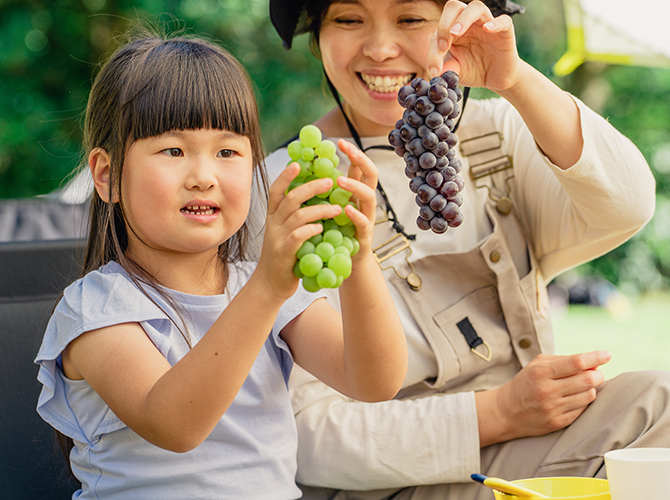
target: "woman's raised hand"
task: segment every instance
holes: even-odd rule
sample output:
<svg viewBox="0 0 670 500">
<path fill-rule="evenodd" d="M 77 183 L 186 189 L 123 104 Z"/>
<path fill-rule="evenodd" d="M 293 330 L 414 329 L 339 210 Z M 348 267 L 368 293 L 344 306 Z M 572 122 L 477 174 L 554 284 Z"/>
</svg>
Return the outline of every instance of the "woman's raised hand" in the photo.
<svg viewBox="0 0 670 500">
<path fill-rule="evenodd" d="M 457 0 L 449 0 L 445 5 L 440 19 L 438 28 L 431 42 L 427 64 L 430 77 L 436 76 L 448 70 L 453 70 L 458 74 L 462 85 L 470 87 L 484 87 L 496 92 L 503 91 L 513 86 L 519 78 L 521 64 L 516 47 L 516 42 L 513 23 L 508 14 L 494 18 L 487 6 L 479 0 L 474 0 L 467 4 Z"/>
</svg>

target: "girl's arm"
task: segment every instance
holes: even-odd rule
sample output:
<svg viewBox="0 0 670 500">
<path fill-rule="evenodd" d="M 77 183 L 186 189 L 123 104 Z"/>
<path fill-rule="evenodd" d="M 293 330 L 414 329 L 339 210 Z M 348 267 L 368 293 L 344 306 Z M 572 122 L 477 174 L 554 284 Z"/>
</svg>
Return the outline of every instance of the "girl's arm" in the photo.
<svg viewBox="0 0 670 500">
<path fill-rule="evenodd" d="M 166 449 L 179 452 L 191 450 L 206 438 L 237 395 L 273 325 L 280 307 L 296 290 L 299 281 L 292 274 L 292 264 L 297 250 L 305 240 L 319 232 L 313 221 L 338 215 L 340 208 L 323 205 L 300 208 L 302 202 L 330 188 L 332 181 L 328 179 L 306 184 L 284 196 L 283 192 L 300 170 L 293 164 L 280 177 L 271 190 L 270 204 L 273 210 L 273 224 L 278 226 L 266 236 L 263 253 L 255 272 L 206 334 L 181 360 L 171 367 L 137 323 L 128 323 L 89 331 L 71 342 L 63 354 L 63 366 L 66 376 L 73 379 L 85 379 L 124 423 L 149 442 Z"/>
<path fill-rule="evenodd" d="M 352 398 L 364 401 L 377 401 L 391 399 L 401 387 L 407 371 L 407 348 L 402 327 L 381 271 L 371 251 L 371 246 L 376 199 L 377 170 L 370 160 L 350 143 L 340 140 L 338 146 L 350 159 L 349 177 L 339 177 L 338 182 L 341 187 L 353 193 L 358 202 L 359 211 L 351 206 L 344 207 L 348 216 L 356 226 L 356 237 L 360 244 L 360 250 L 353 258 L 353 272 L 339 288 L 342 318 L 324 301 L 317 301 L 284 329 L 282 336 L 290 345 L 296 362 L 308 371 L 338 391 Z"/>
<path fill-rule="evenodd" d="M 505 14 L 494 19 L 489 10 L 482 2 L 476 1 L 467 4 L 454 0 L 446 2 L 429 54 L 428 66 L 431 77 L 445 70 L 453 70 L 459 74 L 462 85 L 473 87 L 485 87 L 495 92 L 510 102 L 521 115 L 539 147 L 554 164 L 563 169 L 571 168 L 581 156 L 583 141 L 578 107 L 571 97 L 538 71 L 520 59 L 517 52 L 514 28 L 511 18 Z"/>
</svg>

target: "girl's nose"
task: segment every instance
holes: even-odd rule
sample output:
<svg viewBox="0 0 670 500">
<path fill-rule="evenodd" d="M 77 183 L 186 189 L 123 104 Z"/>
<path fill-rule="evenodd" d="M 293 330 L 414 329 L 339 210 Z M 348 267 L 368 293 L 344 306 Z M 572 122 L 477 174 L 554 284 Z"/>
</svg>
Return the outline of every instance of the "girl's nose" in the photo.
<svg viewBox="0 0 670 500">
<path fill-rule="evenodd" d="M 383 26 L 375 25 L 370 28 L 368 35 L 363 45 L 362 50 L 363 55 L 377 62 L 381 62 L 385 60 L 397 57 L 401 51 L 400 46 L 397 42 L 393 29 Z"/>
<path fill-rule="evenodd" d="M 214 163 L 206 160 L 199 160 L 194 162 L 190 169 L 186 179 L 186 187 L 191 190 L 207 191 L 216 184 L 215 167 Z"/>
</svg>

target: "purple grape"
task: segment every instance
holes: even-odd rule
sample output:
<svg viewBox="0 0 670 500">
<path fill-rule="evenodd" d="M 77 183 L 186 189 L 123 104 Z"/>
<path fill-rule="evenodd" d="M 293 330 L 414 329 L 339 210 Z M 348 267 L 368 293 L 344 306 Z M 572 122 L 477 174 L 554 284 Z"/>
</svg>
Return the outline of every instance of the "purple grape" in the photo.
<svg viewBox="0 0 670 500">
<path fill-rule="evenodd" d="M 427 93 L 430 86 L 429 82 L 419 77 L 415 77 L 409 85 L 414 89 L 417 96 L 425 96 Z"/>
<path fill-rule="evenodd" d="M 458 173 L 462 170 L 462 163 L 460 159 L 455 157 L 450 159 L 449 160 L 449 166 L 453 168 L 457 174 Z"/>
<path fill-rule="evenodd" d="M 453 181 L 446 181 L 442 186 L 440 190 L 440 194 L 442 194 L 445 198 L 450 199 L 454 197 L 455 195 L 459 193 L 459 186 Z"/>
<path fill-rule="evenodd" d="M 444 124 L 433 130 L 441 141 L 445 141 L 451 134 L 451 133 L 450 129 Z"/>
<path fill-rule="evenodd" d="M 427 134 L 422 137 L 422 144 L 425 148 L 430 150 L 436 147 L 440 141 L 438 137 L 435 133 L 431 132 L 428 132 Z"/>
<path fill-rule="evenodd" d="M 440 171 L 440 172 L 443 177 L 444 181 L 454 181 L 457 175 L 457 173 L 455 169 L 454 168 L 450 166 L 446 166 L 445 168 Z"/>
<path fill-rule="evenodd" d="M 411 172 L 416 173 L 421 169 L 420 165 L 419 160 L 417 157 L 413 156 L 409 156 L 409 157 L 406 161 L 406 166 Z"/>
<path fill-rule="evenodd" d="M 463 190 L 465 184 L 464 180 L 460 175 L 456 175 L 454 182 L 458 185 L 459 191 L 459 192 Z"/>
<path fill-rule="evenodd" d="M 410 111 L 414 109 L 414 106 L 419 96 L 415 94 L 411 94 L 405 99 L 404 104 L 405 108 Z"/>
<path fill-rule="evenodd" d="M 437 195 L 437 190 L 433 188 L 427 184 L 423 184 L 417 191 L 417 197 L 421 202 L 425 204 L 429 203 L 432 198 Z"/>
<path fill-rule="evenodd" d="M 435 83 L 430 86 L 427 94 L 431 101 L 436 104 L 440 103 L 447 99 L 449 95 L 448 93 L 449 89 L 446 86 L 439 83 Z"/>
<path fill-rule="evenodd" d="M 432 152 L 436 155 L 434 156 L 441 157 L 446 156 L 450 149 L 447 143 L 445 142 L 439 142 L 432 150 Z"/>
<path fill-rule="evenodd" d="M 435 211 L 432 210 L 428 204 L 425 204 L 420 207 L 419 212 L 419 217 L 420 217 L 425 220 L 430 221 L 435 215 Z"/>
<path fill-rule="evenodd" d="M 453 202 L 449 201 L 445 206 L 440 212 L 441 216 L 448 221 L 455 220 L 460 213 L 460 207 Z"/>
<path fill-rule="evenodd" d="M 448 224 L 442 217 L 436 216 L 430 220 L 430 227 L 433 232 L 437 234 L 441 234 L 447 231 L 448 227 Z"/>
<path fill-rule="evenodd" d="M 444 119 L 443 115 L 436 111 L 429 113 L 425 118 L 425 125 L 432 129 L 436 129 L 444 124 Z"/>
<path fill-rule="evenodd" d="M 404 157 L 407 152 L 404 146 L 402 146 L 394 149 L 395 153 L 400 157 Z"/>
<path fill-rule="evenodd" d="M 423 219 L 419 216 L 418 218 L 417 216 L 416 224 L 419 229 L 426 231 L 430 229 L 430 227 L 431 229 L 430 222 Z"/>
<path fill-rule="evenodd" d="M 428 96 L 420 96 L 417 100 L 414 106 L 414 110 L 421 115 L 425 116 L 432 112 L 435 108 L 435 104 L 433 104 Z"/>
<path fill-rule="evenodd" d="M 438 194 L 430 200 L 429 204 L 431 209 L 435 212 L 441 212 L 445 208 L 448 203 L 447 199 L 442 196 L 443 195 Z"/>
<path fill-rule="evenodd" d="M 406 123 L 404 119 L 401 119 L 397 121 L 395 125 L 395 129 L 399 129 Z M 407 112 L 406 110 L 403 114 L 404 117 L 406 112 L 407 114 Z"/>
<path fill-rule="evenodd" d="M 435 111 L 439 113 L 443 116 L 448 116 L 453 112 L 454 108 L 454 102 L 453 102 L 449 99 L 446 100 L 440 103 L 435 106 Z"/>
<path fill-rule="evenodd" d="M 411 125 L 413 127 L 417 128 L 423 125 L 424 121 L 424 118 L 415 110 L 413 110 L 407 114 L 407 124 Z"/>
<path fill-rule="evenodd" d="M 435 189 L 439 189 L 444 181 L 444 179 L 441 173 L 437 171 L 431 171 L 426 175 L 425 179 L 428 184 Z"/>
<path fill-rule="evenodd" d="M 404 142 L 409 142 L 417 136 L 417 132 L 416 128 L 412 126 L 409 123 L 402 126 L 398 133 Z"/>
<path fill-rule="evenodd" d="M 414 89 L 409 85 L 404 85 L 406 86 L 401 87 L 398 92 L 398 101 L 401 106 L 405 107 L 405 100 L 409 95 L 414 93 Z"/>
<path fill-rule="evenodd" d="M 440 84 L 446 87 L 448 87 L 449 86 L 445 79 L 441 76 L 436 76 L 432 78 L 429 83 L 432 85 L 436 84 Z"/>
<path fill-rule="evenodd" d="M 400 131 L 399 129 L 394 129 L 389 133 L 388 138 L 388 140 L 391 145 L 395 148 L 402 147 L 404 147 L 404 141 L 401 136 Z"/>
<path fill-rule="evenodd" d="M 405 167 L 404 172 L 405 176 L 410 179 L 412 179 L 416 177 L 416 173 L 411 171 L 408 167 Z"/>
<path fill-rule="evenodd" d="M 445 81 L 446 82 L 448 87 L 453 89 L 459 85 L 459 78 L 457 74 L 453 71 L 448 71 L 441 75 L 441 76 Z"/>
<path fill-rule="evenodd" d="M 459 212 L 458 216 L 453 220 L 449 221 L 448 222 L 449 227 L 454 228 L 455 228 L 461 225 L 463 221 L 463 217 L 462 213 Z"/>
<path fill-rule="evenodd" d="M 458 207 L 462 206 L 463 200 L 463 198 L 461 194 L 459 193 L 454 196 L 454 197 L 447 201 L 455 203 Z"/>
<path fill-rule="evenodd" d="M 424 169 L 431 169 L 435 166 L 436 162 L 436 158 L 434 154 L 429 151 L 424 152 L 419 158 L 419 165 Z"/>
<path fill-rule="evenodd" d="M 409 185 L 410 191 L 411 191 L 416 194 L 418 190 L 422 185 L 426 183 L 425 179 L 422 177 L 416 176 L 411 179 Z"/>
<path fill-rule="evenodd" d="M 460 112 L 460 108 L 458 104 L 459 103 L 454 103 L 454 109 L 448 117 L 451 119 L 455 119 L 459 116 Z"/>
<path fill-rule="evenodd" d="M 447 145 L 448 143 L 449 148 L 454 148 L 456 145 L 458 141 L 456 134 L 453 133 L 452 132 L 446 140 Z"/>
<path fill-rule="evenodd" d="M 426 150 L 422 144 L 421 139 L 417 137 L 409 142 L 406 146 L 406 148 L 412 155 L 416 157 L 420 157 Z"/>
<path fill-rule="evenodd" d="M 448 166 L 449 161 L 446 156 L 439 156 L 441 157 L 437 157 L 437 161 L 435 167 L 433 167 L 437 170 L 441 170 Z"/>
</svg>

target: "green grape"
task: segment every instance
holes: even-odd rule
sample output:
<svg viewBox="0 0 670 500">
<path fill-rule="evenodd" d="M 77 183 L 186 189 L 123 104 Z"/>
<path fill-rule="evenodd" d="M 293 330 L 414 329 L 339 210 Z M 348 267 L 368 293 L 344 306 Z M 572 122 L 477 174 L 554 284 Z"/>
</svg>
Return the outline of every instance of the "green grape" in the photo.
<svg viewBox="0 0 670 500">
<path fill-rule="evenodd" d="M 289 185 L 286 192 L 288 193 L 290 191 L 300 186 L 305 182 L 299 178 L 296 178 L 292 180 Z"/>
<path fill-rule="evenodd" d="M 335 253 L 331 258 L 328 264 L 329 269 L 331 269 L 339 276 L 341 276 L 346 279 L 350 276 L 352 269 L 352 262 L 351 257 L 342 253 Z"/>
<path fill-rule="evenodd" d="M 327 139 L 320 141 L 320 143 L 315 147 L 316 153 L 319 157 L 330 158 L 336 155 L 336 147 L 335 143 Z"/>
<path fill-rule="evenodd" d="M 321 288 L 318 284 L 316 278 L 316 276 L 305 276 L 302 280 L 302 284 L 304 289 L 310 292 L 316 292 L 320 290 Z"/>
<path fill-rule="evenodd" d="M 333 218 L 333 219 L 338 225 L 343 226 L 350 224 L 351 224 L 351 221 L 344 211 L 343 209 L 340 214 Z"/>
<path fill-rule="evenodd" d="M 334 253 L 334 246 L 330 243 L 326 241 L 322 241 L 322 242 L 318 244 L 315 248 L 314 252 L 321 258 L 324 263 L 327 263 L 331 257 Z"/>
<path fill-rule="evenodd" d="M 315 248 L 316 248 L 315 244 L 309 241 L 305 241 L 301 246 L 296 253 L 296 258 L 300 259 L 304 256 L 311 253 L 315 253 Z"/>
<path fill-rule="evenodd" d="M 299 261 L 299 268 L 305 277 L 315 276 L 323 266 L 323 261 L 317 254 L 311 253 L 303 256 Z"/>
<path fill-rule="evenodd" d="M 318 285 L 322 288 L 334 288 L 338 281 L 338 277 L 335 272 L 331 269 L 327 268 L 322 268 L 318 273 L 316 277 L 316 281 Z"/>
<path fill-rule="evenodd" d="M 307 147 L 315 148 L 319 145 L 322 140 L 322 134 L 319 128 L 314 125 L 310 124 L 303 126 L 299 133 L 299 138 L 303 145 Z"/>
<path fill-rule="evenodd" d="M 293 268 L 293 272 L 296 277 L 302 279 L 304 276 L 302 272 L 300 271 L 299 266 L 299 260 L 297 260 Z"/>
<path fill-rule="evenodd" d="M 351 253 L 350 249 L 343 245 L 341 245 L 334 248 L 334 253 L 341 253 L 350 257 Z"/>
<path fill-rule="evenodd" d="M 331 219 L 326 219 L 328 220 L 324 220 L 323 224 L 324 230 L 323 229 L 324 234 L 328 231 L 332 229 L 339 231 L 339 227 L 335 221 Z"/>
<path fill-rule="evenodd" d="M 333 190 L 332 186 L 330 189 L 322 193 L 318 193 L 316 196 L 317 198 L 324 199 L 324 200 L 328 198 L 330 198 L 329 197 Z"/>
<path fill-rule="evenodd" d="M 308 241 L 314 244 L 315 246 L 319 244 L 323 240 L 323 236 L 322 233 L 320 233 L 310 238 Z"/>
<path fill-rule="evenodd" d="M 337 204 L 343 207 L 348 203 L 352 193 L 345 190 L 338 187 L 333 189 L 329 197 L 330 204 Z"/>
<path fill-rule="evenodd" d="M 314 160 L 315 156 L 315 152 L 313 148 L 309 147 L 303 147 L 303 148 L 301 152 L 301 158 L 306 161 L 310 161 Z"/>
<path fill-rule="evenodd" d="M 353 242 L 351 238 L 345 236 L 343 239 L 342 244 L 348 251 L 348 256 L 349 254 L 350 256 L 353 251 L 354 245 L 353 247 Z"/>
<path fill-rule="evenodd" d="M 336 155 L 330 158 L 333 163 L 334 167 L 337 168 L 340 162 L 340 160 L 339 156 Z"/>
<path fill-rule="evenodd" d="M 300 166 L 300 173 L 298 174 L 298 178 L 306 179 L 308 177 L 312 174 L 312 163 L 311 161 L 307 161 L 301 158 L 297 160 Z"/>
<path fill-rule="evenodd" d="M 344 280 L 344 277 L 342 276 L 337 276 L 337 280 L 336 284 L 334 288 L 339 288 L 342 284 Z"/>
<path fill-rule="evenodd" d="M 333 179 L 334 183 L 334 186 L 338 185 L 337 184 L 337 178 L 343 175 L 342 172 L 341 172 L 335 168 L 333 168 L 332 172 L 331 170 L 330 178 Z"/>
<path fill-rule="evenodd" d="M 360 249 L 360 244 L 358 240 L 354 238 L 352 238 L 353 248 L 351 255 L 352 256 L 356 255 Z"/>
<path fill-rule="evenodd" d="M 341 232 L 337 229 L 329 229 L 323 232 L 323 240 L 329 243 L 334 247 L 341 245 L 343 240 L 343 236 Z"/>
<path fill-rule="evenodd" d="M 326 158 L 319 157 L 314 161 L 313 170 L 314 175 L 320 178 L 330 177 L 331 173 L 334 169 L 332 161 Z"/>
<path fill-rule="evenodd" d="M 351 224 L 347 224 L 339 227 L 340 232 L 345 236 L 351 238 L 355 237 L 356 229 L 352 222 Z"/>
<path fill-rule="evenodd" d="M 296 161 L 300 159 L 303 146 L 300 140 L 294 140 L 288 145 L 287 150 L 289 156 L 292 160 Z"/>
</svg>

